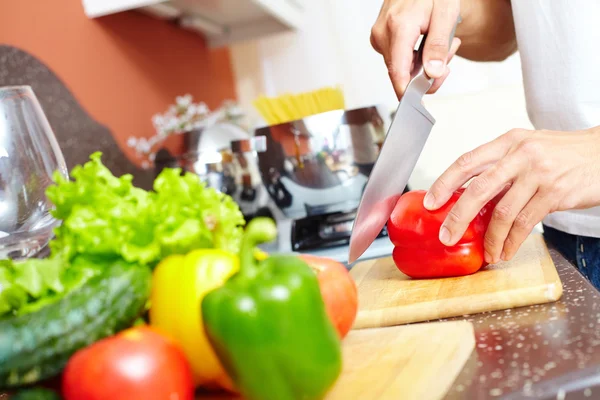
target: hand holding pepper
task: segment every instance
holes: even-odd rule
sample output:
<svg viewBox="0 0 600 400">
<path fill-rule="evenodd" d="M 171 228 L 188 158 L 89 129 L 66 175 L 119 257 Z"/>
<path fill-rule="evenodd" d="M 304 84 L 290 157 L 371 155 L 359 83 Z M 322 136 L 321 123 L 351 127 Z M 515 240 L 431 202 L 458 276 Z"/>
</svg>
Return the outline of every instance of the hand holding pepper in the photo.
<svg viewBox="0 0 600 400">
<path fill-rule="evenodd" d="M 432 186 L 423 203 L 428 210 L 435 210 L 444 205 L 454 191 L 473 178 L 460 200 L 453 205 L 439 233 L 440 241 L 450 246 L 456 244 L 469 224 L 483 205 L 492 199 L 498 199 L 485 239 L 486 261 L 491 263 L 511 259 L 531 231 L 547 214 L 557 211 L 588 208 L 600 204 L 600 126 L 590 129 L 573 132 L 513 130 L 463 155 L 444 172 Z"/>
<path fill-rule="evenodd" d="M 458 202 L 465 189 L 461 189 L 454 192 L 444 206 L 434 211 L 429 211 L 423 207 L 423 202 L 426 192 L 422 190 L 415 190 L 403 194 L 397 203 L 391 215 L 387 225 L 390 239 L 395 246 L 392 254 L 394 262 L 398 269 L 406 275 L 413 278 L 436 278 L 462 276 L 477 272 L 481 267 L 485 266 L 484 255 L 484 235 L 489 222 L 494 203 L 489 203 L 483 207 L 467 228 L 461 239 L 454 246 L 446 246 L 439 241 L 438 233 L 443 222 L 446 218 L 453 205 Z"/>
</svg>

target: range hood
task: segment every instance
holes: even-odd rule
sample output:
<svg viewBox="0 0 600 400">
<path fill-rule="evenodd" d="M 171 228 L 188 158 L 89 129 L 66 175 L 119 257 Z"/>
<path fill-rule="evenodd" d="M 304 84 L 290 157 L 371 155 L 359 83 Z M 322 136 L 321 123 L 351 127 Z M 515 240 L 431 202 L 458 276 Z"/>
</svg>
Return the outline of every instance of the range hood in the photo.
<svg viewBox="0 0 600 400">
<path fill-rule="evenodd" d="M 183 28 L 195 31 L 206 37 L 209 46 L 214 47 L 226 46 L 232 43 L 261 37 L 277 33 L 296 30 L 301 24 L 303 18 L 304 0 L 82 0 L 86 15 L 90 18 L 96 18 L 116 13 L 133 10 L 139 11 L 161 19 L 171 20 Z"/>
</svg>

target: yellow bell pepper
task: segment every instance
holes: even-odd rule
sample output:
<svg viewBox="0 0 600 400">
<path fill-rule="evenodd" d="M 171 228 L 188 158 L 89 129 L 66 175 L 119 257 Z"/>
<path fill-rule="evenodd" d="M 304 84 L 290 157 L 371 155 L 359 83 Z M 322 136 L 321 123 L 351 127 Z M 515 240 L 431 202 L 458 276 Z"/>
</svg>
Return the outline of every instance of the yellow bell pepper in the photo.
<svg viewBox="0 0 600 400">
<path fill-rule="evenodd" d="M 228 278 L 239 271 L 239 260 L 237 255 L 218 249 L 200 249 L 192 251 L 186 255 L 173 255 L 162 260 L 154 270 L 149 315 L 151 324 L 178 342 L 184 352 L 193 370 L 196 385 L 211 388 L 221 388 L 235 392 L 234 386 L 213 350 L 204 332 L 201 305 L 202 300 L 208 292 L 223 285 Z"/>
</svg>

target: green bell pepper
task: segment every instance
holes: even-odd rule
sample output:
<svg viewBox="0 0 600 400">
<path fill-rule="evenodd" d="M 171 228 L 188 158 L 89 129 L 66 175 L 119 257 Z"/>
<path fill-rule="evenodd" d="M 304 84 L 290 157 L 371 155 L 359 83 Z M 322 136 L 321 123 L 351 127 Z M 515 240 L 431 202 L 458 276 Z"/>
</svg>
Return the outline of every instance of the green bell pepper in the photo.
<svg viewBox="0 0 600 400">
<path fill-rule="evenodd" d="M 267 218 L 255 218 L 247 225 L 240 252 L 240 270 L 222 286 L 208 293 L 201 303 L 205 332 L 222 364 L 242 395 L 249 400 L 305 400 L 322 399 L 333 385 L 341 373 L 342 363 L 341 341 L 327 314 L 316 275 L 308 265 L 298 257 L 291 255 L 279 255 L 271 256 L 259 262 L 252 253 L 257 244 L 273 240 L 277 233 L 275 223 Z"/>
</svg>

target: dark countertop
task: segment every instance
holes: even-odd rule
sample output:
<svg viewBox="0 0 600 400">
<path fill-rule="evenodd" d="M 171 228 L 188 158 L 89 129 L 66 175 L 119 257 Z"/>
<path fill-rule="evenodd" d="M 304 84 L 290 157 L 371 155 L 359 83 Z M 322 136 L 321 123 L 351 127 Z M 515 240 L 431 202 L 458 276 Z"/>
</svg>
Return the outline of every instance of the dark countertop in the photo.
<svg viewBox="0 0 600 400">
<path fill-rule="evenodd" d="M 444 320 L 463 319 L 474 323 L 476 338 L 476 349 L 446 396 L 446 400 L 463 399 L 554 399 L 558 400 L 585 399 L 600 399 L 600 293 L 566 260 L 553 249 L 549 249 L 564 286 L 562 299 L 554 303 L 490 312 L 459 318 L 452 318 Z"/>
</svg>

